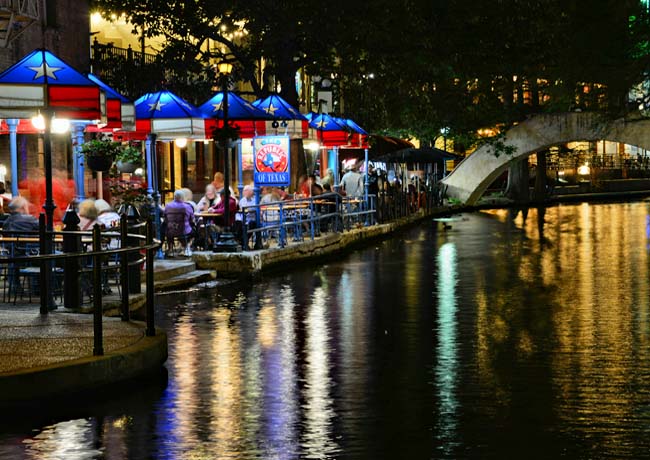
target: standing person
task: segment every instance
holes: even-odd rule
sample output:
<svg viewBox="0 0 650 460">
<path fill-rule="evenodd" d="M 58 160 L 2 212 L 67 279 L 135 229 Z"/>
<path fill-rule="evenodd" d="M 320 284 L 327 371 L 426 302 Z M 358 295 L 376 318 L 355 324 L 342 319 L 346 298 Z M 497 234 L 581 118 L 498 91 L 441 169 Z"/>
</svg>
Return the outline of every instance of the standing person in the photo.
<svg viewBox="0 0 650 460">
<path fill-rule="evenodd" d="M 213 179 L 212 184 L 215 188 L 218 194 L 224 187 L 224 177 L 223 173 L 220 172 L 216 172 Z"/>
<path fill-rule="evenodd" d="M 341 180 L 340 186 L 342 190 L 344 190 L 346 196 L 354 197 L 358 197 L 363 196 L 364 193 L 363 176 L 356 171 L 354 167 L 349 167 L 344 175 Z"/>
<path fill-rule="evenodd" d="M 8 207 L 8 205 L 12 198 L 12 195 L 6 191 L 5 184 L 4 182 L 0 181 L 0 213 L 2 213 L 9 212 Z"/>
<path fill-rule="evenodd" d="M 298 180 L 296 191 L 296 197 L 307 197 L 311 196 L 311 188 L 309 182 L 308 175 L 301 175 Z"/>
<path fill-rule="evenodd" d="M 17 196 L 11 200 L 8 206 L 10 214 L 5 221 L 2 228 L 7 231 L 39 231 L 39 223 L 37 219 L 29 213 L 30 204 L 23 196 Z"/>
<path fill-rule="evenodd" d="M 309 177 L 310 191 L 310 196 L 317 196 L 322 194 L 323 192 L 323 187 L 318 183 L 317 178 L 315 174 L 311 174 Z"/>
<path fill-rule="evenodd" d="M 321 181 L 321 183 L 323 187 L 323 189 L 327 183 L 330 186 L 330 190 L 336 183 L 333 170 L 331 168 L 327 168 L 326 170 L 326 174 L 325 175 Z"/>
<path fill-rule="evenodd" d="M 378 195 L 379 189 L 378 176 L 373 165 L 370 164 L 368 167 L 368 195 Z"/>
<path fill-rule="evenodd" d="M 165 206 L 164 213 L 165 223 L 165 233 L 168 240 L 168 247 L 173 248 L 174 242 L 174 238 L 178 238 L 183 247 L 185 256 L 191 256 L 190 240 L 192 236 L 194 227 L 194 212 L 192 207 L 184 201 L 185 197 L 185 193 L 181 190 L 174 191 L 174 200 Z"/>
</svg>

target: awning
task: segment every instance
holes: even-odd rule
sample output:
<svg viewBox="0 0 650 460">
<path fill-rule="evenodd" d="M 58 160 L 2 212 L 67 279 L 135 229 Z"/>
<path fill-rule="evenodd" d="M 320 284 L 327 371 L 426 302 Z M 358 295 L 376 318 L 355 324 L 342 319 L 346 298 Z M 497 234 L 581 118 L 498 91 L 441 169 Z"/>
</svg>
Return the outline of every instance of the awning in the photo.
<svg viewBox="0 0 650 460">
<path fill-rule="evenodd" d="M 410 147 L 379 155 L 371 155 L 371 161 L 379 161 L 389 163 L 440 163 L 447 160 L 459 160 L 463 158 L 462 156 L 449 152 L 440 149 L 427 147 L 423 148 L 418 148 Z"/>
</svg>

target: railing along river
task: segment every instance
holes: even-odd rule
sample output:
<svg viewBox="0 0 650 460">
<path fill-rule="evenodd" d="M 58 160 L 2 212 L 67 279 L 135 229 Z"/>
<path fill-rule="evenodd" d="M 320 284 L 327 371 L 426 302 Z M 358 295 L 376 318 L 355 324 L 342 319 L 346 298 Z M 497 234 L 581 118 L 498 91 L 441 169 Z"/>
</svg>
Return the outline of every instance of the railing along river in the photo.
<svg viewBox="0 0 650 460">
<path fill-rule="evenodd" d="M 140 268 L 144 262 L 146 291 L 145 296 L 146 336 L 155 336 L 154 315 L 154 259 L 161 242 L 154 240 L 154 227 L 150 221 L 129 226 L 126 216 L 122 216 L 119 228 L 103 231 L 97 223 L 91 232 L 83 231 L 46 231 L 44 215 L 40 215 L 39 232 L 17 231 L 0 231 L 0 267 L 2 271 L 3 293 L 3 303 L 16 303 L 18 293 L 24 294 L 28 290 L 30 302 L 36 279 L 40 300 L 40 314 L 46 314 L 56 307 L 55 294 L 63 295 L 65 308 L 81 308 L 84 282 L 88 288 L 87 292 L 92 299 L 94 322 L 94 355 L 103 355 L 103 294 L 107 274 L 111 271 L 119 273 L 120 307 L 122 321 L 130 321 L 129 294 L 140 292 Z M 53 250 L 55 244 L 60 245 L 64 251 Z"/>
</svg>

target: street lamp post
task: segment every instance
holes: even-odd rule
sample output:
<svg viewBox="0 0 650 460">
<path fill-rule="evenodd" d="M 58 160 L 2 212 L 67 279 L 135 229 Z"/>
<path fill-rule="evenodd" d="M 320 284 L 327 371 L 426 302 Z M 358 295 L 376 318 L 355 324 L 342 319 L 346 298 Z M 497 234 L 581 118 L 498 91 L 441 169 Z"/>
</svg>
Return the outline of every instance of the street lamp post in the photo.
<svg viewBox="0 0 650 460">
<path fill-rule="evenodd" d="M 224 231 L 220 233 L 218 240 L 214 244 L 213 252 L 238 252 L 240 248 L 230 228 L 230 172 L 231 167 L 229 142 L 233 140 L 223 137 L 221 140 L 224 153 L 225 166 L 224 177 L 224 198 L 225 202 L 224 207 Z M 220 62 L 217 66 L 221 79 L 223 97 L 222 101 L 223 121 L 223 126 L 224 130 L 228 131 L 228 82 L 229 76 L 232 71 L 232 64 L 227 62 Z"/>
</svg>

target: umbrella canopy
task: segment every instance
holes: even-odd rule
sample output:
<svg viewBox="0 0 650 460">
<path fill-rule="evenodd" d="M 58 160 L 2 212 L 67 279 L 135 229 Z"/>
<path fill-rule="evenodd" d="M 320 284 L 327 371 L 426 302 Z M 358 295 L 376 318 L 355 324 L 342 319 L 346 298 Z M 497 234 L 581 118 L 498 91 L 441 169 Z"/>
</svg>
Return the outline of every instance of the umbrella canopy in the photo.
<svg viewBox="0 0 650 460">
<path fill-rule="evenodd" d="M 106 114 L 107 122 L 103 125 L 89 125 L 86 131 L 113 131 L 114 129 L 131 130 L 135 130 L 135 107 L 133 102 L 106 84 L 93 74 L 88 74 L 88 78 L 100 87 L 106 95 Z"/>
<path fill-rule="evenodd" d="M 100 97 L 100 87 L 52 53 L 43 49 L 39 49 L 30 53 L 15 64 L 0 74 L 0 118 L 29 118 L 33 116 L 40 110 L 52 110 L 58 118 L 66 118 L 78 120 L 96 120 L 101 118 L 103 113 Z"/>
<path fill-rule="evenodd" d="M 257 100 L 251 104 L 264 111 L 273 118 L 277 120 L 304 120 L 306 119 L 297 109 L 292 106 L 277 94 L 273 94 L 264 99 Z"/>
<path fill-rule="evenodd" d="M 321 143 L 326 146 L 339 146 L 348 144 L 348 136 L 349 128 L 345 124 L 338 121 L 331 115 L 323 113 L 313 116 L 309 126 L 317 131 L 317 137 Z"/>
<path fill-rule="evenodd" d="M 356 123 L 353 120 L 349 119 L 344 119 L 345 124 L 353 131 L 359 134 L 364 135 L 368 135 L 369 133 L 362 128 Z"/>
<path fill-rule="evenodd" d="M 232 92 L 228 92 L 228 120 L 265 120 L 273 118 L 266 111 L 259 108 Z M 223 100 L 224 96 L 223 92 L 217 92 L 207 101 L 199 107 L 201 111 L 206 117 L 224 119 L 223 104 Z"/>
<path fill-rule="evenodd" d="M 273 94 L 263 99 L 260 99 L 252 103 L 256 107 L 266 112 L 274 121 L 266 123 L 266 132 L 271 133 L 280 134 L 284 131 L 293 138 L 307 138 L 309 133 L 307 119 L 296 108 L 292 106 L 277 94 Z"/>
<path fill-rule="evenodd" d="M 273 118 L 263 110 L 256 107 L 236 94 L 228 91 L 228 119 L 237 121 L 232 124 L 240 128 L 239 135 L 244 138 L 250 138 L 256 135 L 264 135 L 266 131 L 266 127 L 264 121 Z M 208 134 L 215 128 L 222 125 L 216 119 L 223 120 L 224 116 L 223 105 L 224 92 L 217 92 L 214 96 L 204 103 L 199 108 L 206 118 L 205 123 L 205 129 Z"/>
<path fill-rule="evenodd" d="M 201 139 L 205 138 L 205 128 L 204 117 L 201 111 L 181 98 L 169 91 L 161 91 L 153 93 L 148 93 L 135 100 L 136 132 L 140 135 L 150 133 L 155 133 L 160 140 L 180 138 L 188 138 Z"/>
</svg>

